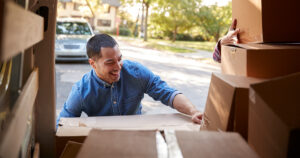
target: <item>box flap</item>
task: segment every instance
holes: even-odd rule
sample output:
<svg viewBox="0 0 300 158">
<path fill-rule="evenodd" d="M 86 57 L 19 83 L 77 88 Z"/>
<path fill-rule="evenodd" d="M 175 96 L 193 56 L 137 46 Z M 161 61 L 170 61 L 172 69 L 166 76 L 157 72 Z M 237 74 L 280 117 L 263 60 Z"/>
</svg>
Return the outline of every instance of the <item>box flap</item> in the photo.
<svg viewBox="0 0 300 158">
<path fill-rule="evenodd" d="M 166 129 L 181 130 L 199 130 L 200 125 L 194 124 L 191 120 L 190 116 L 185 115 L 178 113 L 176 114 L 166 114 L 144 115 L 136 115 L 114 116 L 101 116 L 97 117 L 77 118 L 61 118 L 59 125 L 63 126 L 78 127 L 86 127 L 93 128 L 102 129 L 133 130 L 162 130 Z"/>
<path fill-rule="evenodd" d="M 56 146 L 56 157 L 59 157 L 63 151 L 66 145 L 69 141 L 72 141 L 80 143 L 84 142 L 85 139 L 91 129 L 92 128 L 82 127 L 61 127 L 61 126 L 57 128 L 55 140 Z"/>
<path fill-rule="evenodd" d="M 236 48 L 240 48 L 250 50 L 259 50 L 261 49 L 265 51 L 266 50 L 275 50 L 273 49 L 280 50 L 284 50 L 289 49 L 287 50 L 293 49 L 300 50 L 300 44 L 298 43 L 289 43 L 291 44 L 285 43 L 276 43 L 278 44 L 272 43 L 249 43 L 245 44 L 239 43 L 237 44 L 233 44 L 227 45 L 225 46 Z"/>
<path fill-rule="evenodd" d="M 103 130 L 99 130 L 93 129 L 88 136 L 85 141 L 77 157 L 78 158 L 93 158 L 98 157 L 123 158 L 153 158 L 157 157 L 156 142 L 156 131 L 123 131 Z"/>
<path fill-rule="evenodd" d="M 62 126 L 58 127 L 58 128 L 56 132 L 56 136 L 59 137 L 65 137 L 82 136 L 87 136 L 92 128 L 86 127 L 77 127 L 65 126 Z"/>
<path fill-rule="evenodd" d="M 224 133 L 225 132 L 205 132 L 207 131 L 199 132 L 176 131 L 177 140 L 182 153 L 183 157 L 192 158 L 197 158 L 201 157 L 206 158 L 242 158 L 240 157 L 247 158 L 258 158 L 258 156 L 248 145 L 245 141 L 239 134 L 235 133 L 228 132 Z"/>
<path fill-rule="evenodd" d="M 264 82 L 251 85 L 253 91 L 249 91 L 256 93 L 256 95 L 260 96 L 263 100 L 273 111 L 276 114 L 291 128 L 300 128 L 300 105 L 299 101 L 300 79 L 300 73 L 296 73 L 291 75 L 290 75 L 269 80 Z M 255 95 L 250 93 L 250 100 L 255 104 Z"/>
<path fill-rule="evenodd" d="M 63 153 L 61 154 L 60 158 L 75 158 L 79 151 L 82 145 L 82 143 L 75 142 L 71 141 L 69 141 L 64 149 Z"/>
<path fill-rule="evenodd" d="M 261 82 L 262 80 L 263 79 L 250 78 L 248 77 L 229 75 L 213 73 L 211 79 L 208 96 L 204 113 L 204 124 L 201 126 L 207 126 L 207 128 L 203 127 L 200 128 L 203 129 L 210 129 L 214 130 L 219 129 L 225 131 L 227 130 L 234 99 L 236 89 L 239 88 L 249 88 L 249 85 L 253 83 Z"/>
<path fill-rule="evenodd" d="M 254 78 L 250 77 L 241 76 L 231 75 L 216 73 L 214 73 L 212 74 L 219 78 L 223 80 L 225 82 L 226 82 L 234 87 L 239 88 L 249 88 L 250 86 L 250 84 L 258 83 L 264 81 L 265 79 Z"/>
<path fill-rule="evenodd" d="M 204 112 L 204 115 L 203 120 L 201 126 L 205 126 L 200 129 L 217 130 L 215 129 L 227 130 L 228 121 L 231 108 L 233 99 L 234 97 L 235 87 L 225 82 L 217 76 L 214 74 L 212 74 L 211 79 L 211 81 L 209 89 L 208 96 Z"/>
</svg>

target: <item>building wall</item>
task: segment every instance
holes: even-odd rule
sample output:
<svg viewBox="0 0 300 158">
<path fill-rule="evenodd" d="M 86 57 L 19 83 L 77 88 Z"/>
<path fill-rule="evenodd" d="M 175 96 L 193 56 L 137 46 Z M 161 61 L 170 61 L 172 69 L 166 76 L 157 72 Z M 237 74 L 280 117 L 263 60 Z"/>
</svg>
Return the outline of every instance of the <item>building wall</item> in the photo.
<svg viewBox="0 0 300 158">
<path fill-rule="evenodd" d="M 100 31 L 112 31 L 115 27 L 116 29 L 116 22 L 117 12 L 117 8 L 115 7 L 110 7 L 110 12 L 108 13 L 98 14 L 98 15 L 95 19 L 94 23 L 95 29 L 99 30 Z M 109 20 L 110 22 L 110 26 L 99 26 L 99 20 Z"/>
<path fill-rule="evenodd" d="M 84 4 L 75 3 L 71 2 L 58 2 L 60 3 L 59 5 L 58 12 L 57 16 L 60 17 L 71 17 L 75 18 L 88 17 L 92 17 L 90 12 L 88 11 L 89 12 L 84 12 L 82 13 L 79 9 L 80 6 L 84 6 Z"/>
<path fill-rule="evenodd" d="M 93 27 L 95 29 L 100 31 L 113 31 L 116 27 L 117 7 L 111 6 L 107 5 L 109 4 L 104 4 L 103 8 L 105 9 L 104 11 L 99 13 L 94 13 L 96 14 L 95 19 L 92 20 L 92 14 L 89 10 L 88 6 L 86 4 L 82 4 L 71 2 L 58 2 L 58 10 L 57 17 L 60 18 L 68 18 L 66 17 L 75 18 L 84 18 L 88 20 Z M 107 21 L 111 22 L 109 26 L 103 26 Z M 106 11 L 108 11 L 107 9 L 109 8 L 109 12 Z M 79 9 L 80 6 L 80 11 Z"/>
</svg>

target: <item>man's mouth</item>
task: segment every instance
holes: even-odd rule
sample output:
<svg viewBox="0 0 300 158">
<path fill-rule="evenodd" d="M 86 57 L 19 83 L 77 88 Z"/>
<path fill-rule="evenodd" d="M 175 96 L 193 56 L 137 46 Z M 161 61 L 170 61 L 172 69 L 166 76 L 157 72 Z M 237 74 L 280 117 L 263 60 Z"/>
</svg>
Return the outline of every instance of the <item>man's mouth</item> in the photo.
<svg viewBox="0 0 300 158">
<path fill-rule="evenodd" d="M 120 75 L 120 71 L 116 71 L 114 72 L 110 72 L 110 76 L 111 75 L 114 77 L 119 77 Z"/>
</svg>

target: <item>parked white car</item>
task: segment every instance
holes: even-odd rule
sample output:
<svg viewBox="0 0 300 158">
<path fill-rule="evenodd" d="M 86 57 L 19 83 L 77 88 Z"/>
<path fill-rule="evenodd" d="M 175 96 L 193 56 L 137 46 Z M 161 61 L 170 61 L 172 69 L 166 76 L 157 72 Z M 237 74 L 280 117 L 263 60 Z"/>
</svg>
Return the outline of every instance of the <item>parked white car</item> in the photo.
<svg viewBox="0 0 300 158">
<path fill-rule="evenodd" d="M 86 53 L 86 44 L 89 39 L 94 35 L 94 33 L 89 23 L 84 19 L 63 18 L 65 19 L 57 19 L 56 28 L 56 32 L 55 53 L 56 61 L 87 61 L 88 57 Z"/>
</svg>

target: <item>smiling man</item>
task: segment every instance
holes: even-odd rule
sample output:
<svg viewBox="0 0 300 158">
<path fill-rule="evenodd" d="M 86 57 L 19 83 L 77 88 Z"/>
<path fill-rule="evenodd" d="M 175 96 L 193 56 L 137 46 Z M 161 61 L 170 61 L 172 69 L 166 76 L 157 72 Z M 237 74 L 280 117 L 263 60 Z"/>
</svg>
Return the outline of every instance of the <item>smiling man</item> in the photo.
<svg viewBox="0 0 300 158">
<path fill-rule="evenodd" d="M 136 62 L 126 60 L 122 61 L 122 56 L 117 43 L 111 36 L 104 34 L 99 34 L 92 37 L 87 44 L 87 54 L 89 58 L 89 62 L 93 69 L 82 77 L 83 78 L 74 85 L 68 98 L 57 120 L 57 125 L 61 117 L 80 117 L 81 113 L 84 112 L 89 116 L 100 116 L 123 115 L 132 115 L 141 114 L 142 107 L 141 102 L 145 93 L 152 97 L 155 100 L 159 100 L 164 104 L 178 110 L 178 111 L 192 116 L 192 121 L 200 124 L 202 117 L 202 113 L 198 111 L 192 103 L 182 94 L 178 91 L 168 86 L 167 83 L 160 79 L 160 77 L 154 74 L 144 66 Z"/>
</svg>

